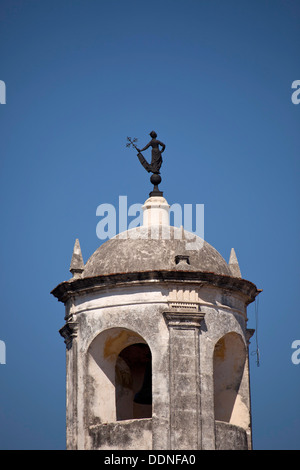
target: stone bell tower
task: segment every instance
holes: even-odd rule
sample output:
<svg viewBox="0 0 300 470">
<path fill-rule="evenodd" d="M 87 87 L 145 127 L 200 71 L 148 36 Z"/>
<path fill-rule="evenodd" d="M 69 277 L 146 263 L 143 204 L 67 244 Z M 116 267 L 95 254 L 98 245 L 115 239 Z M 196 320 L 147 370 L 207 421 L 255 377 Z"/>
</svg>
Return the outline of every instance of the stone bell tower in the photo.
<svg viewBox="0 0 300 470">
<path fill-rule="evenodd" d="M 67 449 L 140 449 L 144 450 L 251 449 L 251 419 L 249 378 L 248 345 L 253 330 L 247 329 L 247 305 L 254 300 L 259 291 L 254 284 L 242 278 L 236 256 L 233 249 L 228 264 L 218 252 L 205 241 L 181 228 L 169 226 L 169 206 L 162 194 L 158 196 L 152 194 L 143 206 L 143 226 L 122 233 L 102 244 L 84 265 L 78 240 L 76 241 L 70 269 L 73 275 L 70 280 L 60 283 L 51 293 L 65 305 L 65 324 L 60 331 L 66 342 Z"/>
</svg>

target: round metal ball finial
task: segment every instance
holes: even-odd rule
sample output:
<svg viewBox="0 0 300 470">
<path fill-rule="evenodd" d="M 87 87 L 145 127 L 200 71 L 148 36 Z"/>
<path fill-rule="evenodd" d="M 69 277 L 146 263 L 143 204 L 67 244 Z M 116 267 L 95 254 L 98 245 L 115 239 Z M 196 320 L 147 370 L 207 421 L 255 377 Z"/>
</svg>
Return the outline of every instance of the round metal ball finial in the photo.
<svg viewBox="0 0 300 470">
<path fill-rule="evenodd" d="M 157 185 L 161 183 L 161 179 L 162 180 L 160 175 L 158 174 L 152 174 L 150 178 L 150 180 L 153 185 Z"/>
<path fill-rule="evenodd" d="M 152 174 L 150 178 L 150 182 L 154 185 L 153 190 L 153 191 L 149 193 L 149 195 L 150 197 L 155 196 L 163 196 L 163 192 L 159 190 L 158 186 L 161 182 L 162 179 L 161 178 L 160 174 Z"/>
</svg>

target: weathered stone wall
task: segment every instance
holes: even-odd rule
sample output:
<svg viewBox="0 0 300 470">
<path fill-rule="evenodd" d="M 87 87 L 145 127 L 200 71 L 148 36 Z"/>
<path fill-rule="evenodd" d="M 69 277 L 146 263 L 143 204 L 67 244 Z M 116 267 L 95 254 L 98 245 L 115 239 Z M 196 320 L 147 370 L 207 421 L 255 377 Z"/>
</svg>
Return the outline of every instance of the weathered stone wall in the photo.
<svg viewBox="0 0 300 470">
<path fill-rule="evenodd" d="M 83 449 L 100 448 L 128 448 L 121 437 L 127 434 L 133 449 L 148 448 L 150 440 L 153 450 L 186 448 L 213 449 L 219 446 L 234 446 L 233 431 L 227 433 L 229 437 L 220 437 L 221 429 L 230 429 L 215 424 L 213 365 L 215 346 L 224 335 L 234 332 L 240 337 L 246 347 L 246 315 L 245 298 L 238 292 L 230 292 L 220 288 L 184 282 L 169 283 L 153 281 L 120 285 L 91 292 L 82 293 L 67 304 L 66 316 L 76 328 L 67 351 L 67 447 Z M 119 352 L 128 345 L 143 342 L 149 345 L 152 356 L 152 386 L 153 392 L 152 419 L 116 421 L 115 366 Z M 237 412 L 234 424 L 241 425 L 250 434 L 250 408 L 248 378 L 248 365 L 246 361 L 242 383 L 239 392 L 239 398 L 243 415 L 240 424 Z M 165 313 L 179 315 L 179 323 L 170 327 L 170 321 Z M 141 438 L 135 441 L 138 429 L 142 429 Z M 112 430 L 120 435 L 120 441 L 114 438 Z M 196 316 L 199 320 L 198 324 L 192 324 Z"/>
<path fill-rule="evenodd" d="M 224 422 L 216 421 L 215 423 L 216 445 L 216 450 L 248 450 L 248 446 L 247 435 L 246 431 L 242 428 Z"/>
<path fill-rule="evenodd" d="M 152 355 L 152 367 L 155 372 L 153 376 L 153 415 L 156 425 L 153 438 L 158 448 L 166 448 L 168 440 L 169 417 L 168 390 L 168 331 L 162 313 L 164 306 L 160 304 L 163 296 L 161 292 L 152 291 L 152 299 L 156 299 L 161 301 L 153 304 L 143 302 L 144 294 L 135 288 L 117 292 L 112 296 L 87 296 L 77 304 L 78 312 L 78 335 L 76 339 L 78 346 L 78 368 L 77 373 L 80 379 L 77 407 L 78 419 L 78 444 L 80 448 L 90 448 L 91 444 L 89 429 L 93 426 L 116 421 L 115 384 L 114 374 L 117 357 L 121 350 L 131 344 L 144 342 L 149 345 Z"/>
<path fill-rule="evenodd" d="M 138 449 L 143 450 L 152 450 L 152 419 L 142 419 L 140 420 L 132 420 L 109 423 L 90 427 L 89 431 L 91 438 L 91 450 L 116 450 L 114 449 L 123 450 L 134 450 Z"/>
</svg>

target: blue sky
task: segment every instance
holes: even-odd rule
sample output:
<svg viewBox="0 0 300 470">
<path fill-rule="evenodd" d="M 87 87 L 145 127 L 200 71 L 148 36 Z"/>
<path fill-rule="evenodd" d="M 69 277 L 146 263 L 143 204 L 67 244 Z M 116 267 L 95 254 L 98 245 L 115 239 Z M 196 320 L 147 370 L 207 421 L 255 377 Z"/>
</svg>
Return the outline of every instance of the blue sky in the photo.
<svg viewBox="0 0 300 470">
<path fill-rule="evenodd" d="M 130 0 L 0 0 L 0 79 L 6 83 L 6 105 L 0 105 L 1 152 L 1 294 L 0 339 L 6 343 L 6 364 L 0 365 L 0 449 L 65 449 L 65 344 L 57 332 L 64 322 L 64 307 L 49 294 L 57 284 L 70 278 L 69 268 L 75 238 L 79 238 L 85 263 L 102 241 L 96 237 L 96 208 L 103 203 L 118 205 L 119 195 L 126 195 L 130 204 L 144 202 L 151 188 L 148 175 L 137 160 L 135 152 L 125 147 L 127 135 L 138 138 L 141 146 L 147 144 L 149 132 L 154 128 L 165 145 L 161 190 L 170 204 L 205 204 L 205 239 L 228 260 L 231 248 L 235 247 L 243 277 L 255 283 L 264 292 L 260 295 L 257 325 L 254 304 L 248 307 L 249 328 L 257 328 L 261 364 L 257 368 L 255 355 L 250 355 L 254 449 L 300 449 L 300 366 L 292 363 L 292 341 L 300 340 L 299 301 L 299 138 L 300 106 L 292 103 L 292 81 L 299 79 L 300 3 L 293 0 L 163 0 L 150 2 Z M 250 352 L 255 353 L 255 336 L 250 344 Z"/>
</svg>

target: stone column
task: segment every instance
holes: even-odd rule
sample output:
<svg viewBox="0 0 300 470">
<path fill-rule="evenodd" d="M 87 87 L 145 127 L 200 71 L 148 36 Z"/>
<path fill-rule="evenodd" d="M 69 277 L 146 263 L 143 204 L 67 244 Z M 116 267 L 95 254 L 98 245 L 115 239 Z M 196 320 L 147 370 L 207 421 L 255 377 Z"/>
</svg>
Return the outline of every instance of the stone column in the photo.
<svg viewBox="0 0 300 470">
<path fill-rule="evenodd" d="M 67 450 L 76 450 L 78 447 L 78 396 L 77 398 L 78 390 L 78 347 L 77 343 L 78 323 L 74 319 L 72 314 L 70 314 L 65 325 L 59 330 L 60 333 L 64 338 L 66 346 L 66 442 Z"/>
<path fill-rule="evenodd" d="M 163 313 L 169 329 L 170 365 L 169 364 L 170 383 L 170 450 L 194 450 L 201 449 L 201 420 L 200 403 L 199 368 L 200 359 L 199 352 L 200 325 L 205 315 L 201 312 L 189 312 L 176 310 Z"/>
</svg>

